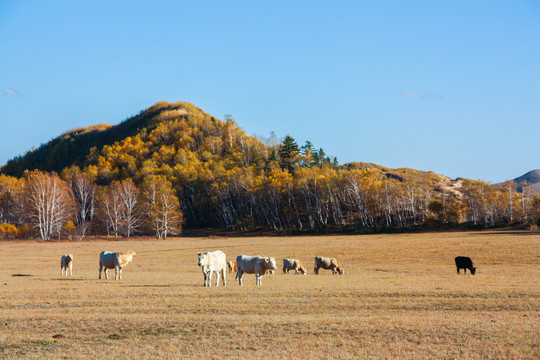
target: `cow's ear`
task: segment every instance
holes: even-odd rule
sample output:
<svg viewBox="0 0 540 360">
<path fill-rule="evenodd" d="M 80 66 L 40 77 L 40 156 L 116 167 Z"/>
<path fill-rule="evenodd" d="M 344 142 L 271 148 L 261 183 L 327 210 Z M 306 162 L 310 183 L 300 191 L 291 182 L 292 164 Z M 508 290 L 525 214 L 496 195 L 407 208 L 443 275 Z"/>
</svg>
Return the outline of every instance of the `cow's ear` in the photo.
<svg viewBox="0 0 540 360">
<path fill-rule="evenodd" d="M 201 254 L 201 252 L 199 252 L 196 254 L 200 256 Z"/>
</svg>

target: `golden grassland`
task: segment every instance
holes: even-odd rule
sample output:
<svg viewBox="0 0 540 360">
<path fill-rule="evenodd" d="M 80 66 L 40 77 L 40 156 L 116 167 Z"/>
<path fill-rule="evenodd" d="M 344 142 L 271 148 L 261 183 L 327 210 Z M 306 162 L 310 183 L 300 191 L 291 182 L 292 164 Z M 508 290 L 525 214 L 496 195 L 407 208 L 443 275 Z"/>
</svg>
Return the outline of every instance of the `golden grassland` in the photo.
<svg viewBox="0 0 540 360">
<path fill-rule="evenodd" d="M 540 358 L 540 233 L 498 231 L 348 236 L 214 238 L 177 238 L 168 240 L 130 239 L 115 241 L 96 239 L 79 242 L 0 242 L 0 357 L 40 359 L 183 358 L 316 359 L 381 358 L 440 359 Z M 274 256 L 278 262 L 278 273 L 263 277 L 263 287 L 256 287 L 254 275 L 245 275 L 243 288 L 239 286 L 232 275 L 227 275 L 227 286 L 205 288 L 195 252 L 220 249 L 231 259 L 240 254 Z M 135 259 L 124 271 L 122 281 L 98 280 L 98 257 L 101 250 L 119 251 L 132 250 L 137 252 Z M 324 270 L 316 277 L 312 271 L 315 256 L 336 256 L 347 272 L 341 277 Z M 283 275 L 279 266 L 283 257 L 300 258 L 309 269 L 308 275 Z M 476 275 L 457 275 L 453 258 L 458 255 L 470 256 L 478 268 Z M 73 277 L 61 277 L 59 265 L 61 254 L 74 253 Z"/>
</svg>

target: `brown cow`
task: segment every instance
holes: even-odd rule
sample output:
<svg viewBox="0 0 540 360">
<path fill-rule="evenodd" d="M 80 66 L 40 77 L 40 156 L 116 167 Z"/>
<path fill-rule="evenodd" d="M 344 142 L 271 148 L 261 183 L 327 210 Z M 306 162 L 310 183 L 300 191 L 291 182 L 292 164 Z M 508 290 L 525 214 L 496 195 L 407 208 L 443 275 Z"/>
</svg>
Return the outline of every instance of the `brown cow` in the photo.
<svg viewBox="0 0 540 360">
<path fill-rule="evenodd" d="M 333 258 L 321 257 L 316 257 L 315 260 L 315 265 L 314 270 L 315 274 L 318 274 L 320 268 L 333 270 L 332 271 L 333 275 L 337 273 L 341 275 L 345 274 L 344 273 L 344 270 L 337 260 L 337 259 Z"/>
</svg>

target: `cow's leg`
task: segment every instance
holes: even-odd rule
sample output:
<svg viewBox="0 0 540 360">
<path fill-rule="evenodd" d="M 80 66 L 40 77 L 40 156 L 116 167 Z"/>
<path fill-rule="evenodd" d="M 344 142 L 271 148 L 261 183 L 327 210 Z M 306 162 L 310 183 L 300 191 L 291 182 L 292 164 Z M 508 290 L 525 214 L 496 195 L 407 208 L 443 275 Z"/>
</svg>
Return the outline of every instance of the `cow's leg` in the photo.
<svg viewBox="0 0 540 360">
<path fill-rule="evenodd" d="M 69 267 L 70 272 L 70 276 L 72 276 L 72 266 Z M 66 277 L 67 275 L 67 269 L 66 271 Z"/>
<path fill-rule="evenodd" d="M 210 271 L 208 273 L 208 287 L 211 287 L 211 283 L 212 273 L 214 272 Z"/>
<path fill-rule="evenodd" d="M 122 273 L 123 267 L 119 267 L 119 280 L 122 280 Z"/>
<path fill-rule="evenodd" d="M 61 276 L 63 276 L 63 271 L 64 271 L 63 267 L 61 267 Z"/>
<path fill-rule="evenodd" d="M 241 270 L 237 270 L 237 276 L 239 281 L 239 285 L 241 286 L 243 285 L 242 283 L 243 271 Z"/>
<path fill-rule="evenodd" d="M 220 286 L 219 285 L 220 276 L 220 272 L 218 271 L 214 272 L 216 273 L 216 287 Z"/>
<path fill-rule="evenodd" d="M 207 285 L 207 273 L 204 271 L 203 270 L 204 282 L 203 286 L 206 287 Z"/>
<path fill-rule="evenodd" d="M 318 275 L 319 271 L 319 267 L 316 266 L 314 269 L 315 276 L 316 275 Z"/>
<path fill-rule="evenodd" d="M 104 269 L 105 279 L 109 280 L 108 279 L 108 269 L 106 266 Z"/>
<path fill-rule="evenodd" d="M 466 274 L 466 272 L 467 268 L 462 269 L 464 270 L 464 274 Z"/>
<path fill-rule="evenodd" d="M 226 286 L 226 274 L 225 269 L 222 269 L 222 278 L 223 286 Z"/>
</svg>

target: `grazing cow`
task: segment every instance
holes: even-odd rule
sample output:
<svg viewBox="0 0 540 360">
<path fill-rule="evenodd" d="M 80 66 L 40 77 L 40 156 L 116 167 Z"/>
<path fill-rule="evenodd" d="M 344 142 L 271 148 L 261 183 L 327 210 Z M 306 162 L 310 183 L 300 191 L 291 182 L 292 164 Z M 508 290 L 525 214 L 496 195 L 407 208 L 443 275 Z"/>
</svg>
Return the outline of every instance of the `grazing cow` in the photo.
<svg viewBox="0 0 540 360">
<path fill-rule="evenodd" d="M 72 269 L 73 255 L 71 254 L 63 254 L 61 258 L 61 276 L 64 275 L 64 269 L 66 277 L 68 274 L 68 268 L 69 270 L 69 275 L 72 275 Z"/>
<path fill-rule="evenodd" d="M 457 269 L 457 273 L 460 274 L 460 269 L 464 269 L 464 274 L 466 274 L 466 269 L 470 269 L 471 275 L 475 275 L 476 267 L 473 267 L 473 265 L 472 260 L 468 257 L 459 256 L 455 258 L 455 262 Z"/>
<path fill-rule="evenodd" d="M 236 277 L 237 277 L 239 281 L 239 285 L 242 286 L 242 278 L 244 273 L 255 274 L 256 278 L 256 285 L 262 285 L 262 278 L 264 274 L 268 271 L 275 271 L 277 268 L 275 259 L 272 257 L 254 256 L 239 255 L 236 259 L 237 267 L 238 268 Z"/>
<path fill-rule="evenodd" d="M 211 281 L 212 273 L 215 272 L 217 277 L 216 282 L 216 286 L 219 286 L 220 272 L 222 277 L 223 286 L 226 286 L 226 270 L 227 266 L 226 255 L 220 250 L 215 251 L 207 252 L 198 252 L 198 264 L 201 268 L 204 276 L 204 286 L 211 287 Z"/>
<path fill-rule="evenodd" d="M 336 258 L 319 257 L 315 257 L 315 265 L 314 270 L 315 274 L 318 274 L 320 268 L 333 270 L 332 271 L 333 275 L 337 273 L 341 275 L 343 275 L 345 271 L 344 270 L 339 263 Z"/>
<path fill-rule="evenodd" d="M 237 268 L 236 261 L 228 261 L 227 264 L 227 266 L 229 273 L 233 273 L 232 272 L 237 270 Z"/>
<path fill-rule="evenodd" d="M 100 253 L 99 266 L 99 279 L 101 279 L 101 275 L 102 269 L 104 269 L 105 277 L 108 280 L 108 275 L 107 270 L 115 268 L 115 280 L 122 279 L 122 270 L 133 260 L 133 256 L 137 254 L 133 251 L 123 252 L 115 252 L 103 251 Z"/>
<path fill-rule="evenodd" d="M 290 270 L 294 270 L 296 274 L 301 273 L 305 276 L 307 272 L 301 261 L 296 259 L 290 259 L 286 258 L 284 259 L 283 260 L 283 273 L 286 274 L 284 273 L 290 274 Z"/>
</svg>

